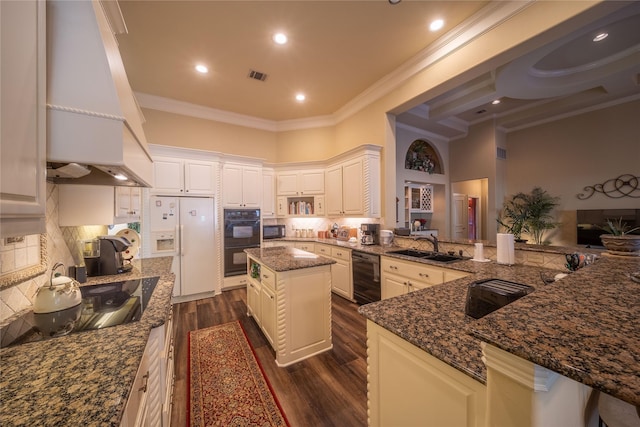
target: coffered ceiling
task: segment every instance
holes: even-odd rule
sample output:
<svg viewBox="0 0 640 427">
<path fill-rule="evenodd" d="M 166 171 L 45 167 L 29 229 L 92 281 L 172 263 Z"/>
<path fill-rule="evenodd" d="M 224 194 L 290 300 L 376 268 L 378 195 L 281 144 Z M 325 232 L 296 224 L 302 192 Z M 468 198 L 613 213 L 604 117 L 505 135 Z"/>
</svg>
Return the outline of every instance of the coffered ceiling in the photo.
<svg viewBox="0 0 640 427">
<path fill-rule="evenodd" d="M 482 1 L 403 1 L 395 5 L 383 0 L 344 1 L 189 1 L 121 0 L 120 5 L 129 33 L 117 35 L 130 84 L 143 100 L 150 95 L 276 123 L 321 117 L 330 117 L 427 50 L 478 18 L 493 3 Z M 636 3 L 567 37 L 398 115 L 398 121 L 450 140 L 464 136 L 471 124 L 491 118 L 503 129 L 512 130 L 552 117 L 638 95 L 640 75 L 640 4 Z M 271 36 L 278 31 L 286 32 L 290 41 L 284 45 L 275 45 Z M 444 28 L 435 32 L 429 31 L 429 23 L 437 18 L 445 20 Z M 610 36 L 598 44 L 591 41 L 595 33 L 607 30 Z M 251 70 L 267 75 L 262 82 L 248 77 Z M 198 63 L 206 65 L 210 73 L 198 74 L 193 68 Z M 302 92 L 307 96 L 305 102 L 297 102 L 293 96 Z M 499 98 L 501 103 L 493 106 L 490 102 Z"/>
</svg>

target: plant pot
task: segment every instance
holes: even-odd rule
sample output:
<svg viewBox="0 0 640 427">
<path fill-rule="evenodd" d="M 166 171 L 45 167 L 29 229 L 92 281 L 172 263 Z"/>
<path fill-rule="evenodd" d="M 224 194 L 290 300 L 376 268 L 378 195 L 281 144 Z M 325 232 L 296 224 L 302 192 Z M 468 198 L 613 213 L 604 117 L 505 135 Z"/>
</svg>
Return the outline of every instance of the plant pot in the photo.
<svg viewBox="0 0 640 427">
<path fill-rule="evenodd" d="M 630 256 L 640 256 L 640 235 L 635 235 L 629 234 L 617 236 L 615 235 L 605 234 L 600 236 L 602 242 L 609 253 L 617 255 Z"/>
</svg>

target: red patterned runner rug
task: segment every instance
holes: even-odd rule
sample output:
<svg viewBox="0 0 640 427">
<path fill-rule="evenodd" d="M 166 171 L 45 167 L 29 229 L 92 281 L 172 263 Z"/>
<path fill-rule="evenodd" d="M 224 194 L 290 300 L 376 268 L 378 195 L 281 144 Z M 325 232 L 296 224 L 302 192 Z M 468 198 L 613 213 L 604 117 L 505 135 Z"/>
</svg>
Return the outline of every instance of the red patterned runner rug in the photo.
<svg viewBox="0 0 640 427">
<path fill-rule="evenodd" d="M 189 336 L 188 392 L 189 410 L 187 416 L 187 424 L 193 426 L 290 426 L 287 421 L 239 322 L 235 321 L 205 329 L 190 331 Z"/>
</svg>

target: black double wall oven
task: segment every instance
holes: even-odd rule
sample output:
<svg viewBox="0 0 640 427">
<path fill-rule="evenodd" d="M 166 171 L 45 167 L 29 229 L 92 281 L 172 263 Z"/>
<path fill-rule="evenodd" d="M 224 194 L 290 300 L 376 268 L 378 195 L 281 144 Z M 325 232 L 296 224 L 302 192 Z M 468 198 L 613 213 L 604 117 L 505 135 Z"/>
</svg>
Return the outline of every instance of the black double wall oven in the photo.
<svg viewBox="0 0 640 427">
<path fill-rule="evenodd" d="M 244 250 L 250 248 L 259 248 L 261 227 L 260 216 L 260 209 L 224 209 L 224 276 L 228 277 L 245 274 L 247 269 L 247 257 Z"/>
</svg>

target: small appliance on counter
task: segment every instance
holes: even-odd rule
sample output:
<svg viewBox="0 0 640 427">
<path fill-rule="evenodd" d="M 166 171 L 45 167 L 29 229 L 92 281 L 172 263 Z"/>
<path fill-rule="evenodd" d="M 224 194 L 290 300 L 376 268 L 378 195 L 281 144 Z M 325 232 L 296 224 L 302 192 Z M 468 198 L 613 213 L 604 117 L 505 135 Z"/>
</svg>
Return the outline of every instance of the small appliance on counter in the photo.
<svg viewBox="0 0 640 427">
<path fill-rule="evenodd" d="M 383 246 L 387 246 L 392 244 L 393 243 L 394 235 L 393 231 L 389 230 L 380 230 L 379 235 L 380 233 L 380 241 Z"/>
<path fill-rule="evenodd" d="M 272 239 L 282 238 L 286 237 L 286 225 L 263 225 L 263 240 Z"/>
<path fill-rule="evenodd" d="M 119 236 L 100 236 L 92 241 L 84 241 L 84 248 L 83 255 L 88 276 L 97 276 L 118 274 L 127 272 L 132 269 L 132 265 L 124 260 L 123 254 L 131 245 L 127 238 Z"/>
<path fill-rule="evenodd" d="M 362 234 L 361 239 L 361 245 L 379 245 L 380 241 L 379 236 L 379 224 L 368 223 L 364 223 L 360 225 Z"/>
</svg>

